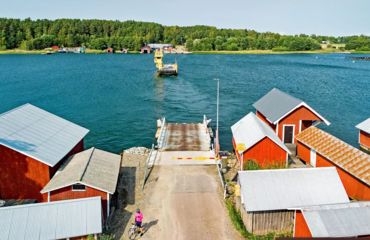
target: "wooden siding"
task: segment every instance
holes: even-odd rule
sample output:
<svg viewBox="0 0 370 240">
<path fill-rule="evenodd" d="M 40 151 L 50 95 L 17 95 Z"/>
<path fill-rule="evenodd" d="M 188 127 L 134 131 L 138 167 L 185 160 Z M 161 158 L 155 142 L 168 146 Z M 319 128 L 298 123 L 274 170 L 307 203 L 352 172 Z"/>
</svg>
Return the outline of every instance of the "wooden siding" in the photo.
<svg viewBox="0 0 370 240">
<path fill-rule="evenodd" d="M 83 150 L 83 141 L 82 141 L 73 148 L 70 153 L 55 166 L 51 167 L 37 160 L 4 146 L 0 145 L 0 188 L 0 198 L 5 199 L 35 199 L 39 202 L 47 201 L 46 197 L 40 193 L 42 189 L 49 181 L 59 167 L 70 155 Z"/>
<path fill-rule="evenodd" d="M 281 233 L 285 233 L 293 231 L 294 219 L 294 211 L 285 210 L 277 211 L 270 211 L 248 212 L 246 211 L 240 201 L 240 198 L 237 198 L 236 202 L 236 206 L 239 210 L 244 224 L 246 228 L 249 232 L 257 235 L 261 235 L 266 234 L 272 232 Z"/>
<path fill-rule="evenodd" d="M 360 180 L 354 176 L 350 174 L 335 164 L 318 153 L 316 153 L 316 167 L 330 167 L 334 166 L 337 170 L 340 178 L 349 197 L 356 200 L 360 200 L 369 201 L 370 199 L 370 186 Z M 297 150 L 297 156 L 303 161 L 307 164 L 310 164 L 310 148 L 298 141 Z"/>
<path fill-rule="evenodd" d="M 107 193 L 103 191 L 90 187 L 86 186 L 86 187 L 85 191 L 72 191 L 72 186 L 68 186 L 63 188 L 50 192 L 50 202 L 55 201 L 84 198 L 100 196 L 102 200 L 102 206 L 104 219 L 106 218 L 107 212 Z M 48 194 L 46 193 L 45 192 L 46 199 Z"/>
<path fill-rule="evenodd" d="M 275 131 L 276 129 L 276 124 L 275 126 L 272 122 L 271 124 L 264 115 L 258 111 L 256 111 L 256 116 L 268 125 Z"/>
<path fill-rule="evenodd" d="M 283 139 L 283 125 L 294 125 L 294 138 L 299 132 L 300 134 L 300 121 L 320 121 L 321 119 L 311 111 L 307 108 L 303 106 L 301 106 L 285 117 L 281 120 L 279 121 L 278 126 L 278 136 L 282 141 Z M 307 122 L 303 128 L 307 128 L 311 125 Z M 294 144 L 296 144 L 296 139 L 294 139 Z"/>
<path fill-rule="evenodd" d="M 305 220 L 301 211 L 296 211 L 295 218 L 294 232 L 294 236 L 292 237 L 302 237 L 311 238 L 312 236 L 307 224 Z"/>
<path fill-rule="evenodd" d="M 370 134 L 365 132 L 361 130 L 360 129 L 359 136 L 359 142 L 361 146 L 362 147 L 366 150 L 370 151 Z"/>
<path fill-rule="evenodd" d="M 49 170 L 49 166 L 41 162 L 4 146 L 0 145 L 0 199 L 35 199 L 40 202 L 43 201 L 43 197 L 40 191 L 50 180 Z"/>
</svg>

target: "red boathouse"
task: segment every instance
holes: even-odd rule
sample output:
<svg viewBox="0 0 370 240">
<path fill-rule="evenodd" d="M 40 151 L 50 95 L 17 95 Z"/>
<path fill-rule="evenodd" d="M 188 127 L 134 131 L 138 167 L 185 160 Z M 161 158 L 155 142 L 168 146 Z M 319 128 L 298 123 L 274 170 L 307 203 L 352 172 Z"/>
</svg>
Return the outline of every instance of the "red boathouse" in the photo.
<svg viewBox="0 0 370 240">
<path fill-rule="evenodd" d="M 361 147 L 362 148 L 368 152 L 370 152 L 370 118 L 368 118 L 368 119 L 362 122 L 355 127 L 359 129 L 359 143 Z"/>
<path fill-rule="evenodd" d="M 4 113 L 0 115 L 0 199 L 34 199 L 40 202 L 44 200 L 40 191 L 49 181 L 63 162 L 71 155 L 83 150 L 83 139 L 88 132 L 88 130 L 41 109 L 30 104 L 26 104 Z"/>
<path fill-rule="evenodd" d="M 369 155 L 322 130 L 312 126 L 299 134 L 296 138 L 297 140 L 297 154 L 299 158 L 307 164 L 309 164 L 314 167 L 325 167 L 332 166 L 336 167 L 343 184 L 349 197 L 356 200 L 370 200 L 370 177 L 369 173 L 370 159 L 370 155 Z"/>
<path fill-rule="evenodd" d="M 339 238 L 337 237 L 346 238 L 366 237 L 368 239 L 370 236 L 370 202 L 366 201 L 364 202 L 355 202 L 335 204 L 311 206 L 300 208 L 302 209 L 296 211 L 294 227 L 294 237 L 299 238 Z"/>
<path fill-rule="evenodd" d="M 121 161 L 121 157 L 122 156 L 94 148 L 91 148 L 72 156 L 63 164 L 55 175 L 41 192 L 49 202 L 55 201 L 93 197 L 101 197 L 103 214 L 105 219 L 110 215 L 111 207 L 115 206 L 117 198 L 116 190 L 120 169 Z"/>
<path fill-rule="evenodd" d="M 271 127 L 282 141 L 286 144 L 296 144 L 295 136 L 305 129 L 319 122 L 323 122 L 328 125 L 330 125 L 330 123 L 311 107 L 303 101 L 291 96 L 275 88 L 268 93 L 252 105 L 255 107 L 257 116 Z"/>
<path fill-rule="evenodd" d="M 288 154 L 290 154 L 288 149 L 269 126 L 261 120 L 253 113 L 249 113 L 231 127 L 233 138 L 233 145 L 236 155 L 242 166 L 246 161 L 251 160 L 255 161 L 260 166 L 266 168 L 273 166 L 287 166 L 288 162 Z"/>
</svg>

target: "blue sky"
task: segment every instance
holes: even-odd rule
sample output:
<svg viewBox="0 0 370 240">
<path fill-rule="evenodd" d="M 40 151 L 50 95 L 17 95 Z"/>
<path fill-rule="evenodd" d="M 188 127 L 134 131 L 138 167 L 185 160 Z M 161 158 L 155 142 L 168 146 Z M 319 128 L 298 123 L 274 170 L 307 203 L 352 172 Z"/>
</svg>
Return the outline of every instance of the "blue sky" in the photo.
<svg viewBox="0 0 370 240">
<path fill-rule="evenodd" d="M 245 28 L 260 31 L 268 31 L 286 34 L 295 34 L 299 33 L 329 35 L 342 35 L 363 34 L 370 35 L 370 0 L 248 0 L 226 0 L 222 1 L 216 0 L 161 0 L 153 1 L 145 0 L 58 0 L 0 0 L 0 17 L 23 18 L 29 17 L 33 19 L 42 18 L 54 19 L 59 18 L 70 18 L 128 20 L 148 21 L 160 23 L 166 25 L 178 25 L 182 26 L 195 25 L 210 25 L 225 28 Z"/>
</svg>

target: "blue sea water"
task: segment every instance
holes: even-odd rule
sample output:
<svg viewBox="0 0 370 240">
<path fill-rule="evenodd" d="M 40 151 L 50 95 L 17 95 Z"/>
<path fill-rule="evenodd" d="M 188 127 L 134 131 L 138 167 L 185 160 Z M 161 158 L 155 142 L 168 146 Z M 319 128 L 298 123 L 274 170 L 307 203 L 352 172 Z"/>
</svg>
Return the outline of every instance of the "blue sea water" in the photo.
<svg viewBox="0 0 370 240">
<path fill-rule="evenodd" d="M 0 113 L 28 102 L 90 129 L 86 142 L 87 147 L 94 146 L 117 153 L 123 149 L 134 146 L 151 146 L 156 129 L 156 119 L 165 116 L 169 122 L 200 122 L 204 113 L 215 121 L 216 117 L 216 78 L 220 78 L 220 140 L 222 149 L 231 149 L 231 135 L 230 126 L 250 111 L 254 111 L 252 104 L 274 87 L 278 88 L 304 100 L 329 120 L 332 124 L 324 128 L 331 133 L 357 147 L 357 131 L 354 126 L 370 116 L 370 61 L 352 61 L 347 54 L 317 54 L 257 55 L 166 55 L 166 61 L 174 61 L 174 57 L 179 64 L 180 72 L 179 77 L 156 78 L 152 55 L 112 55 L 57 54 L 53 55 L 0 55 Z"/>
</svg>

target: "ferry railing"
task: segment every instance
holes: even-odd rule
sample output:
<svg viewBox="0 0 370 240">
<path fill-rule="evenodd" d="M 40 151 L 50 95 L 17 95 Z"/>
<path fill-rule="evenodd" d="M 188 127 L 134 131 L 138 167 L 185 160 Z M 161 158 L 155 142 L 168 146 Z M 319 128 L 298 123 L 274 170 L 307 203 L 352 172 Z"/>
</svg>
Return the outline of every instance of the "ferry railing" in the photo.
<svg viewBox="0 0 370 240">
<path fill-rule="evenodd" d="M 147 159 L 145 163 L 144 176 L 142 187 L 142 191 L 143 190 L 148 177 L 154 165 L 155 161 L 156 160 L 158 151 L 155 149 L 155 145 L 153 144 L 152 143 L 152 147 L 150 151 Z"/>
<path fill-rule="evenodd" d="M 166 129 L 165 124 L 166 126 L 166 120 L 164 116 L 162 119 L 161 128 L 157 143 L 158 143 L 158 149 L 161 149 L 163 146 L 165 135 Z"/>
</svg>

